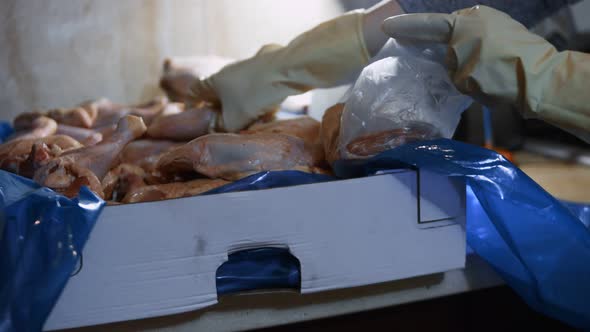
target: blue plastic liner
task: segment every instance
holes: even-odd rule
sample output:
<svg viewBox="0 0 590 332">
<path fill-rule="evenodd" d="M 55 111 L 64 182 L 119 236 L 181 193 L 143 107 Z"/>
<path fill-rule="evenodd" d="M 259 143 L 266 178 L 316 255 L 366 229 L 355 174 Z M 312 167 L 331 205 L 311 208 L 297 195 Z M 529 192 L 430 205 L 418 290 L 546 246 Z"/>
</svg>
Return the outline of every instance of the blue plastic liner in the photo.
<svg viewBox="0 0 590 332">
<path fill-rule="evenodd" d="M 279 248 L 257 248 L 238 252 L 228 255 L 228 261 L 223 264 L 218 268 L 216 276 L 216 285 L 218 295 L 223 295 L 261 289 L 269 290 L 272 289 L 291 289 L 298 290 L 300 286 L 300 263 L 287 249 Z"/>
<path fill-rule="evenodd" d="M 0 143 L 2 143 L 9 137 L 15 132 L 10 124 L 11 123 L 4 122 L 0 122 Z"/>
<path fill-rule="evenodd" d="M 533 308 L 538 311 L 580 328 L 590 328 L 590 230 L 572 211 L 579 215 L 588 208 L 570 203 L 567 207 L 549 194 L 519 169 L 494 151 L 450 140 L 442 139 L 428 142 L 414 142 L 383 153 L 365 162 L 339 162 L 335 167 L 336 174 L 347 177 L 372 174 L 379 170 L 397 167 L 402 163 L 434 172 L 464 179 L 470 188 L 471 198 L 468 208 L 467 225 L 467 240 L 472 249 L 492 266 L 515 291 Z"/>
<path fill-rule="evenodd" d="M 569 202 L 565 201 L 561 201 L 564 206 L 569 209 L 571 213 L 579 219 L 586 227 L 590 229 L 590 205 L 588 205 L 580 203 Z"/>
<path fill-rule="evenodd" d="M 45 321 L 79 260 L 80 254 L 104 204 L 102 200 L 86 188 L 82 189 L 78 198 L 70 200 L 46 188 L 42 188 L 30 180 L 0 170 L 0 227 L 1 231 L 0 254 L 0 331 L 40 331 Z"/>
<path fill-rule="evenodd" d="M 266 189 L 284 187 L 297 185 L 309 184 L 336 180 L 336 178 L 327 175 L 306 173 L 298 171 L 265 171 L 244 178 L 202 194 L 205 195 L 242 191 Z"/>
</svg>

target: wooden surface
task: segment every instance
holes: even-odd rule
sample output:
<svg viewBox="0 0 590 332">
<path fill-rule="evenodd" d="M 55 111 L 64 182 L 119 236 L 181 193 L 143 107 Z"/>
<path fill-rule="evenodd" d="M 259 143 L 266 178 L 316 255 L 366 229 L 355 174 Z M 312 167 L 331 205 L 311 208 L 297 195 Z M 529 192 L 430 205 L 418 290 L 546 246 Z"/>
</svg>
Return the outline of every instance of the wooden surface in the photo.
<svg viewBox="0 0 590 332">
<path fill-rule="evenodd" d="M 536 155 L 524 152 L 520 152 L 515 155 L 515 162 L 522 170 L 546 190 L 559 199 L 580 202 L 590 202 L 590 167 L 546 158 Z"/>
</svg>

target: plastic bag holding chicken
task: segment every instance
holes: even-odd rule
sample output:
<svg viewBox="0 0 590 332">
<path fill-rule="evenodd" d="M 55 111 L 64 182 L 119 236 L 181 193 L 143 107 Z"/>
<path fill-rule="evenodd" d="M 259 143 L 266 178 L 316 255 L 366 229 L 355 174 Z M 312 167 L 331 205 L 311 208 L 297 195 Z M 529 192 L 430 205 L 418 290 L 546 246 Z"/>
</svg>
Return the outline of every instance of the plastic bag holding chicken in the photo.
<svg viewBox="0 0 590 332">
<path fill-rule="evenodd" d="M 450 80 L 443 64 L 445 49 L 435 45 L 406 45 L 391 39 L 374 59 L 373 63 L 365 67 L 354 85 L 345 96 L 346 103 L 341 118 L 341 131 L 338 144 L 338 149 L 341 159 L 360 159 L 373 156 L 380 152 L 414 141 L 442 138 L 451 138 L 459 122 L 461 114 L 472 102 L 470 98 L 459 93 Z"/>
</svg>

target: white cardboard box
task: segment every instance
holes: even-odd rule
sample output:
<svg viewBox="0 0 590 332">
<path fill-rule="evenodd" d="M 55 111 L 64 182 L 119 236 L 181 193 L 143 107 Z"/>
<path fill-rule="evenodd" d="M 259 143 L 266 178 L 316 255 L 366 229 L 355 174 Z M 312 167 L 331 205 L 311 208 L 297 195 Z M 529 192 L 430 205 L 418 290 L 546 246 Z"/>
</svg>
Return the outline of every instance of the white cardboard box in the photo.
<svg viewBox="0 0 590 332">
<path fill-rule="evenodd" d="M 226 261 L 228 254 L 239 250 L 271 246 L 288 248 L 301 264 L 301 294 L 353 287 L 435 273 L 465 267 L 465 186 L 461 181 L 429 173 L 404 170 L 387 174 L 364 178 L 265 190 L 193 197 L 166 201 L 106 207 L 96 224 L 83 252 L 84 263 L 81 272 L 70 279 L 44 327 L 45 331 L 166 315 L 200 309 L 215 304 L 217 300 L 215 277 L 217 268 Z"/>
</svg>

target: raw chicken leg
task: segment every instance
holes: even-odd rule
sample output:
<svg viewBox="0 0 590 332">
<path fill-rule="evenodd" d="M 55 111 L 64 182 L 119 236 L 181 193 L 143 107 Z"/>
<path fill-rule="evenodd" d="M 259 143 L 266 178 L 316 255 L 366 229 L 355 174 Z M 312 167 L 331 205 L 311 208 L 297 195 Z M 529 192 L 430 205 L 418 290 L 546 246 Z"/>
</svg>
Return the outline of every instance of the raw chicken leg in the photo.
<svg viewBox="0 0 590 332">
<path fill-rule="evenodd" d="M 33 177 L 36 170 L 40 168 L 48 162 L 52 157 L 50 152 L 50 148 L 46 145 L 42 143 L 35 143 L 32 147 L 30 152 L 27 158 L 18 164 L 18 168 L 15 173 L 19 175 L 24 176 L 29 178 Z"/>
<path fill-rule="evenodd" d="M 14 127 L 17 131 L 31 126 L 32 121 L 41 116 L 46 116 L 55 120 L 57 123 L 70 126 L 84 128 L 91 128 L 95 123 L 100 108 L 110 107 L 112 104 L 107 99 L 103 98 L 95 101 L 88 101 L 81 104 L 77 107 L 70 109 L 61 108 L 50 110 L 46 113 L 36 112 L 23 113 L 16 117 L 14 121 Z"/>
<path fill-rule="evenodd" d="M 207 56 L 203 57 L 178 57 L 168 58 L 164 61 L 163 68 L 163 75 L 160 81 L 160 87 L 165 91 L 169 98 L 173 101 L 190 103 L 188 96 L 190 92 L 190 87 L 194 82 L 207 77 L 215 73 L 228 64 L 235 61 L 231 59 L 213 56 Z"/>
<path fill-rule="evenodd" d="M 205 107 L 200 108 L 190 108 L 175 114 L 163 114 L 154 119 L 147 131 L 148 136 L 153 138 L 168 139 L 182 141 L 188 141 L 208 133 L 211 123 L 214 118 L 215 113 L 212 109 Z M 177 104 L 169 104 L 172 105 L 179 105 Z"/>
<path fill-rule="evenodd" d="M 179 182 L 157 185 L 146 186 L 129 191 L 123 200 L 123 203 L 130 203 L 145 202 L 176 198 L 192 196 L 200 194 L 224 185 L 230 182 L 219 179 L 197 179 L 186 182 Z"/>
<path fill-rule="evenodd" d="M 80 106 L 90 111 L 88 112 L 96 114 L 95 120 L 93 124 L 93 128 L 103 128 L 115 124 L 123 117 L 127 115 L 135 115 L 141 117 L 144 121 L 144 123 L 149 124 L 154 118 L 160 114 L 168 102 L 167 97 L 158 97 L 148 102 L 143 104 L 127 106 L 114 103 L 107 99 L 103 98 L 93 101 L 87 101 Z"/>
<path fill-rule="evenodd" d="M 115 124 L 108 125 L 100 127 L 97 127 L 93 128 L 93 130 L 101 134 L 103 140 L 109 137 L 116 131 L 117 126 L 116 122 Z"/>
<path fill-rule="evenodd" d="M 410 142 L 430 139 L 436 136 L 438 132 L 436 128 L 428 124 L 417 123 L 415 124 L 410 124 L 403 128 L 396 128 L 373 133 L 358 137 L 346 144 L 346 154 L 342 157 L 349 159 L 370 157 L 397 146 L 405 144 Z"/>
<path fill-rule="evenodd" d="M 64 152 L 82 147 L 80 143 L 68 136 L 60 135 L 53 135 L 38 139 L 23 139 L 10 141 L 0 145 L 0 168 L 23 176 L 32 177 L 27 170 L 36 168 L 41 164 L 41 160 L 48 160 L 59 155 Z M 34 160 L 35 164 L 25 165 L 25 163 L 33 163 Z M 42 154 L 48 154 L 44 158 Z M 33 157 L 29 156 L 34 153 Z"/>
<path fill-rule="evenodd" d="M 246 130 L 242 132 L 243 134 L 262 133 L 277 133 L 291 135 L 302 139 L 309 144 L 316 144 L 319 138 L 320 124 L 317 120 L 307 116 L 286 120 L 282 120 L 266 123 L 255 124 L 251 126 Z"/>
<path fill-rule="evenodd" d="M 31 115 L 30 122 L 27 123 L 21 118 L 18 123 L 18 129 L 17 133 L 10 138 L 10 140 L 19 139 L 19 140 L 26 139 L 36 139 L 46 137 L 55 134 L 57 130 L 58 126 L 55 120 L 42 115 L 38 115 L 33 119 Z M 16 119 L 15 122 L 15 129 L 16 127 Z"/>
<path fill-rule="evenodd" d="M 144 134 L 147 129 L 141 118 L 134 116 L 126 116 L 119 121 L 116 131 L 112 135 L 95 146 L 87 147 L 68 152 L 52 160 L 46 165 L 37 171 L 34 178 L 38 183 L 54 189 L 70 197 L 76 195 L 79 189 L 82 185 L 86 185 L 98 195 L 103 196 L 100 180 L 104 177 L 109 170 L 119 154 L 128 143 Z"/>
<path fill-rule="evenodd" d="M 129 164 L 121 164 L 110 171 L 109 171 L 102 181 L 101 185 L 104 194 L 104 198 L 108 200 L 119 201 L 124 197 L 126 193 L 135 189 L 147 186 L 144 180 L 146 176 L 146 172 L 141 168 L 137 166 Z"/>
<path fill-rule="evenodd" d="M 117 123 L 123 116 L 127 115 L 123 105 L 116 104 L 105 98 L 101 98 L 96 100 L 91 101 L 87 101 L 81 104 L 80 106 L 90 111 L 88 112 L 95 115 L 95 119 L 93 123 L 92 128 L 97 128 L 106 127 Z"/>
<path fill-rule="evenodd" d="M 148 125 L 163 112 L 165 108 L 168 104 L 168 99 L 165 97 L 157 97 L 149 102 L 129 107 L 129 114 L 139 116 L 141 117 L 146 125 Z"/>
<path fill-rule="evenodd" d="M 72 109 L 64 109 L 62 108 L 50 110 L 46 113 L 34 112 L 23 113 L 17 116 L 14 121 L 14 127 L 17 131 L 28 128 L 31 128 L 32 122 L 42 116 L 45 116 L 54 120 L 58 123 L 77 127 L 90 128 L 94 122 L 93 113 L 83 107 L 77 107 Z"/>
<path fill-rule="evenodd" d="M 235 180 L 254 173 L 267 170 L 291 170 L 295 169 L 309 171 L 314 170 L 315 162 L 313 152 L 308 149 L 304 141 L 294 136 L 279 134 L 260 133 L 247 135 L 227 134 L 212 134 L 200 137 L 182 146 L 169 151 L 160 158 L 157 168 L 164 174 L 173 174 L 177 172 L 195 171 L 211 178 L 220 178 L 228 180 Z"/>
<path fill-rule="evenodd" d="M 139 140 L 129 143 L 123 150 L 120 155 L 120 162 L 123 164 L 130 164 L 138 166 L 149 172 L 155 171 L 156 163 L 162 154 L 170 150 L 183 144 L 184 143 L 162 140 L 149 140 Z"/>
<path fill-rule="evenodd" d="M 93 127 L 95 123 L 98 116 L 98 113 L 100 108 L 110 104 L 109 100 L 105 98 L 100 98 L 98 99 L 85 101 L 79 104 L 78 107 L 83 108 L 89 115 L 92 121 L 92 125 Z"/>
<path fill-rule="evenodd" d="M 57 134 L 61 134 L 69 136 L 77 140 L 86 146 L 90 146 L 94 145 L 98 143 L 103 139 L 103 134 L 95 130 L 77 127 L 60 124 L 57 127 Z"/>
<path fill-rule="evenodd" d="M 58 123 L 72 126 L 85 128 L 89 128 L 93 125 L 94 121 L 91 114 L 84 108 L 80 107 L 70 109 L 65 109 L 61 108 L 48 111 L 46 116 L 47 116 L 53 119 Z"/>
<path fill-rule="evenodd" d="M 373 133 L 367 135 L 356 137 L 346 144 L 340 144 L 341 117 L 344 109 L 344 104 L 340 103 L 333 106 L 327 110 L 323 116 L 320 133 L 327 161 L 331 164 L 340 159 L 354 159 L 370 157 L 396 146 L 409 142 L 419 140 L 423 140 L 433 136 L 434 127 L 422 124 L 417 124 L 403 128 L 395 128 Z"/>
<path fill-rule="evenodd" d="M 329 164 L 332 164 L 342 158 L 338 149 L 341 121 L 341 116 L 344 109 L 344 103 L 339 103 L 326 110 L 323 116 L 320 131 L 321 140 L 323 144 L 325 156 Z"/>
<path fill-rule="evenodd" d="M 17 174 L 30 178 L 32 178 L 37 170 L 42 167 L 46 164 L 53 158 L 64 152 L 60 149 L 57 149 L 50 147 L 44 143 L 38 142 L 33 145 L 30 153 L 27 159 L 20 163 L 19 168 Z"/>
<path fill-rule="evenodd" d="M 265 123 L 258 123 L 251 126 L 245 131 L 241 132 L 244 134 L 259 133 L 279 133 L 294 136 L 303 139 L 307 147 L 313 152 L 315 161 L 325 160 L 324 151 L 320 138 L 320 122 L 308 116 L 301 117 L 287 120 L 281 120 Z M 323 168 L 329 168 L 329 164 L 321 163 L 317 165 Z"/>
</svg>

